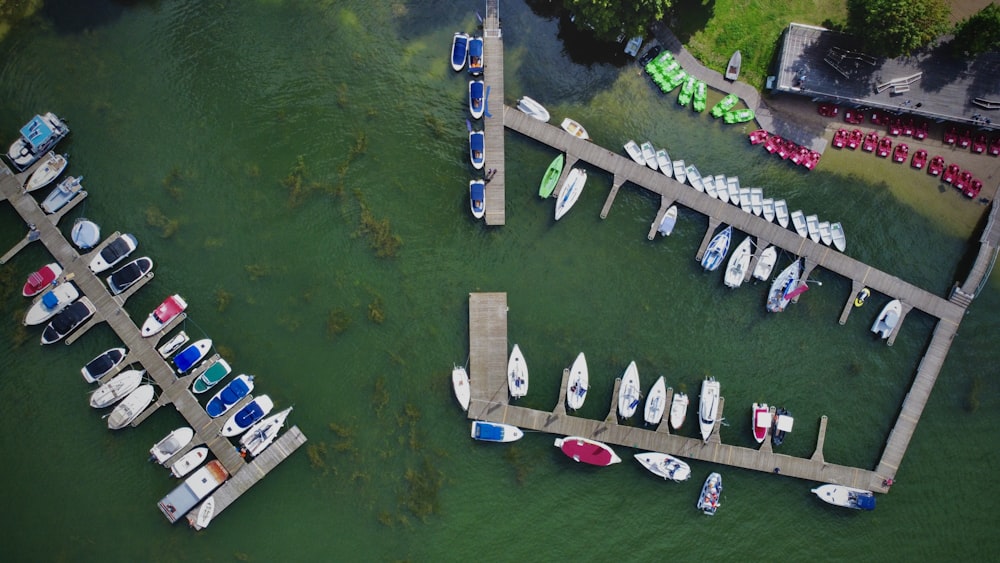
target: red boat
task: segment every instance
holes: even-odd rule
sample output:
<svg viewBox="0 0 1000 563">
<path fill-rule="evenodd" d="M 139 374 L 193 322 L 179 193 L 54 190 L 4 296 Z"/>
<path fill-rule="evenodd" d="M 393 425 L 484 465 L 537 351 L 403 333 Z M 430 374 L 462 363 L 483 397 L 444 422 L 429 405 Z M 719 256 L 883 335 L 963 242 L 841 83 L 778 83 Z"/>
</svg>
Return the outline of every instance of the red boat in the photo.
<svg viewBox="0 0 1000 563">
<path fill-rule="evenodd" d="M 922 149 L 918 149 L 914 154 L 911 160 L 911 167 L 917 169 L 923 169 L 926 163 L 928 154 L 926 150 Z"/>
<path fill-rule="evenodd" d="M 946 144 L 955 144 L 957 140 L 958 134 L 956 126 L 950 126 L 944 134 L 943 141 Z"/>
<path fill-rule="evenodd" d="M 847 130 L 841 128 L 834 134 L 832 145 L 836 148 L 843 148 L 846 144 L 849 138 L 849 134 Z"/>
<path fill-rule="evenodd" d="M 797 152 L 798 145 L 793 142 L 789 140 L 782 139 L 782 141 L 777 153 L 781 158 L 785 160 L 789 159 L 793 154 Z"/>
<path fill-rule="evenodd" d="M 753 131 L 749 135 L 749 140 L 752 145 L 756 145 L 760 144 L 764 142 L 768 139 L 768 132 L 762 129 Z"/>
<path fill-rule="evenodd" d="M 861 144 L 863 140 L 863 132 L 859 129 L 855 129 L 851 131 L 847 144 L 847 147 L 852 150 L 857 149 Z"/>
<path fill-rule="evenodd" d="M 837 115 L 839 111 L 839 107 L 837 105 L 829 103 L 819 103 L 818 106 L 818 113 L 823 116 L 828 117 L 833 117 Z"/>
<path fill-rule="evenodd" d="M 889 125 L 888 132 L 891 135 L 895 136 L 899 136 L 903 129 L 902 121 L 899 117 L 892 119 Z"/>
<path fill-rule="evenodd" d="M 773 154 L 779 150 L 780 148 L 784 146 L 784 141 L 779 135 L 769 134 L 765 140 L 765 150 L 770 153 Z"/>
<path fill-rule="evenodd" d="M 813 170 L 818 163 L 821 155 L 818 151 L 808 150 L 808 155 L 805 156 L 802 165 L 806 167 L 809 170 Z"/>
<path fill-rule="evenodd" d="M 182 313 L 187 307 L 187 303 L 180 295 L 174 294 L 163 301 L 147 318 L 142 327 L 141 332 L 142 337 L 147 338 L 159 333 L 176 317 Z"/>
<path fill-rule="evenodd" d="M 607 466 L 612 464 L 621 462 L 621 460 L 610 447 L 605 444 L 582 437 L 576 436 L 555 439 L 555 446 L 560 448 L 564 454 L 576 461 L 598 466 Z"/>
<path fill-rule="evenodd" d="M 845 110 L 844 121 L 851 124 L 861 124 L 864 120 L 864 114 L 856 110 Z"/>
<path fill-rule="evenodd" d="M 899 143 L 893 151 L 893 161 L 897 163 L 904 163 L 908 156 L 909 147 L 906 143 Z"/>
<path fill-rule="evenodd" d="M 870 118 L 872 124 L 877 125 L 882 125 L 888 123 L 888 117 L 882 114 L 877 111 L 873 111 Z"/>
<path fill-rule="evenodd" d="M 766 403 L 753 403 L 752 412 L 752 423 L 754 438 L 759 443 L 763 443 L 767 436 L 768 430 L 770 429 L 773 418 Z"/>
<path fill-rule="evenodd" d="M 953 184 L 960 170 L 958 165 L 954 163 L 948 165 L 942 174 L 942 180 L 946 183 Z"/>
<path fill-rule="evenodd" d="M 964 193 L 971 184 L 972 178 L 972 174 L 966 170 L 962 170 L 955 179 L 954 184 L 956 188 Z"/>
<path fill-rule="evenodd" d="M 959 134 L 958 138 L 957 143 L 960 148 L 969 148 L 971 144 L 971 132 L 969 129 L 965 129 Z"/>
<path fill-rule="evenodd" d="M 974 198 L 978 196 L 982 187 L 982 181 L 976 178 L 973 178 L 970 183 L 970 186 L 963 192 L 966 196 L 970 198 Z"/>
<path fill-rule="evenodd" d="M 937 156 L 932 157 L 928 165 L 927 169 L 927 173 L 933 176 L 939 176 L 944 169 L 945 163 L 944 159 L 939 155 L 935 155 Z"/>
<path fill-rule="evenodd" d="M 803 163 L 805 159 L 809 156 L 809 149 L 804 147 L 800 147 L 796 145 L 794 150 L 790 150 L 789 160 L 797 165 Z"/>
<path fill-rule="evenodd" d="M 888 157 L 889 153 L 891 152 L 892 142 L 888 137 L 883 137 L 878 144 L 877 156 L 883 158 Z"/>
<path fill-rule="evenodd" d="M 1000 136 L 994 136 L 990 141 L 988 151 L 990 155 L 995 156 L 1000 155 Z"/>
<path fill-rule="evenodd" d="M 913 117 L 909 117 L 902 125 L 902 134 L 906 136 L 913 136 L 915 129 Z"/>
<path fill-rule="evenodd" d="M 971 150 L 973 153 L 980 154 L 985 152 L 988 143 L 986 133 L 978 133 L 972 143 Z"/>
<path fill-rule="evenodd" d="M 44 266 L 37 271 L 30 274 L 23 287 L 23 296 L 28 297 L 32 297 L 39 294 L 44 290 L 50 287 L 61 274 L 63 270 L 58 263 L 54 262 Z"/>
<path fill-rule="evenodd" d="M 922 140 L 926 138 L 928 131 L 929 125 L 927 121 L 923 121 L 915 128 L 912 134 L 915 139 Z"/>
<path fill-rule="evenodd" d="M 879 138 L 877 133 L 874 131 L 869 131 L 866 135 L 863 141 L 862 150 L 866 152 L 873 152 L 877 146 Z"/>
</svg>

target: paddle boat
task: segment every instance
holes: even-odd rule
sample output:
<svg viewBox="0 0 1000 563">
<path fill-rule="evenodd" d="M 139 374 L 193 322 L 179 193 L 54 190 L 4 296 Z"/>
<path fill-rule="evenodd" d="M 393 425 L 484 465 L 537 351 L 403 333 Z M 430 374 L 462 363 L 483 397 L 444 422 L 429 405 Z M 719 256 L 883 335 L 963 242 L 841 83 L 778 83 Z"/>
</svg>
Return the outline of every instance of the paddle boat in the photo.
<svg viewBox="0 0 1000 563">
<path fill-rule="evenodd" d="M 952 125 L 944 132 L 943 139 L 943 143 L 950 145 L 954 145 L 958 138 L 958 131 L 956 126 Z"/>
<path fill-rule="evenodd" d="M 891 336 L 898 324 L 902 313 L 902 305 L 899 299 L 894 299 L 886 304 L 872 325 L 871 331 L 883 340 L 887 339 Z"/>
<path fill-rule="evenodd" d="M 699 80 L 696 85 L 692 101 L 692 110 L 699 113 L 706 109 L 707 93 L 707 84 L 703 81 Z"/>
<path fill-rule="evenodd" d="M 116 295 L 120 294 L 151 272 L 153 265 L 152 260 L 148 257 L 142 257 L 132 261 L 113 272 L 106 280 L 112 295 Z"/>
<path fill-rule="evenodd" d="M 535 100 L 527 96 L 524 96 L 518 100 L 517 108 L 531 117 L 543 122 L 548 122 L 550 118 L 550 114 L 544 106 Z"/>
<path fill-rule="evenodd" d="M 46 160 L 34 171 L 28 179 L 23 188 L 25 193 L 34 191 L 48 185 L 58 177 L 65 169 L 68 163 L 67 158 L 63 155 L 58 154 L 53 151 L 48 153 Z"/>
<path fill-rule="evenodd" d="M 736 110 L 731 110 L 726 112 L 723 117 L 726 124 L 735 124 L 748 122 L 754 119 L 755 115 L 754 110 L 747 108 L 743 108 Z"/>
<path fill-rule="evenodd" d="M 41 207 L 46 214 L 54 214 L 75 198 L 81 193 L 87 193 L 82 190 L 82 176 L 77 177 L 69 176 L 59 183 L 46 197 L 41 203 Z"/>
<path fill-rule="evenodd" d="M 747 236 L 743 240 L 734 250 L 729 260 L 724 277 L 724 282 L 726 286 L 734 289 L 742 285 L 752 257 L 752 236 Z"/>
<path fill-rule="evenodd" d="M 453 37 L 451 53 L 451 65 L 454 71 L 458 72 L 462 70 L 466 64 L 467 60 L 467 51 L 469 40 L 469 35 L 463 32 L 456 32 Z"/>
<path fill-rule="evenodd" d="M 621 383 L 619 387 L 618 402 L 618 413 L 621 418 L 627 420 L 633 416 L 640 401 L 641 394 L 637 366 L 633 360 L 627 367 L 621 379 Z"/>
<path fill-rule="evenodd" d="M 847 144 L 847 148 L 851 150 L 856 150 L 862 144 L 864 135 L 860 129 L 854 129 L 850 132 Z"/>
<path fill-rule="evenodd" d="M 844 122 L 852 124 L 859 124 L 863 123 L 865 117 L 863 112 L 853 109 L 846 109 L 844 116 Z M 873 123 L 879 124 L 877 123 L 873 118 Z M 875 114 L 873 111 L 873 117 Z"/>
<path fill-rule="evenodd" d="M 761 144 L 766 142 L 769 137 L 769 135 L 767 131 L 763 129 L 759 129 L 752 132 L 748 135 L 749 140 L 752 145 L 756 145 Z M 717 117 L 722 117 L 720 116 L 726 112 L 722 111 Z M 713 108 L 713 115 L 715 113 Z"/>
<path fill-rule="evenodd" d="M 523 431 L 519 428 L 515 426 L 507 424 L 482 421 L 473 421 L 471 428 L 471 437 L 476 440 L 503 443 L 513 442 L 521 439 L 524 435 Z"/>
<path fill-rule="evenodd" d="M 788 295 L 797 288 L 800 275 L 801 275 L 802 263 L 801 259 L 797 259 L 779 273 L 773 282 L 768 293 L 768 298 L 766 304 L 766 311 L 775 313 L 781 312 L 786 308 L 792 297 Z"/>
<path fill-rule="evenodd" d="M 969 198 L 974 198 L 978 196 L 983 186 L 983 184 L 981 180 L 977 178 L 973 178 L 970 183 L 968 187 L 963 192 L 964 195 Z"/>
<path fill-rule="evenodd" d="M 515 343 L 509 357 L 507 368 L 508 387 L 511 397 L 516 399 L 524 396 L 527 394 L 529 382 L 529 374 L 525 359 L 521 350 Z"/>
<path fill-rule="evenodd" d="M 879 137 L 876 131 L 871 131 L 866 134 L 861 147 L 863 151 L 868 152 L 873 152 L 878 144 Z"/>
<path fill-rule="evenodd" d="M 168 297 L 152 312 L 148 316 L 141 329 L 141 335 L 145 338 L 151 337 L 160 332 L 175 318 L 183 312 L 187 307 L 186 301 L 179 294 L 175 294 Z"/>
<path fill-rule="evenodd" d="M 204 370 L 194 382 L 192 386 L 192 392 L 196 394 L 202 393 L 210 389 L 231 373 L 231 367 L 226 360 L 220 357 Z"/>
<path fill-rule="evenodd" d="M 972 180 L 972 174 L 967 170 L 962 170 L 955 179 L 954 183 L 954 187 L 960 191 L 964 193 L 969 186 Z"/>
<path fill-rule="evenodd" d="M 134 235 L 126 233 L 118 236 L 104 247 L 91 261 L 88 266 L 91 271 L 96 274 L 112 268 L 130 255 L 137 247 L 138 242 Z"/>
<path fill-rule="evenodd" d="M 820 499 L 829 504 L 858 510 L 871 511 L 875 509 L 876 504 L 876 500 L 873 492 L 862 489 L 833 484 L 825 484 L 810 490 Z"/>
<path fill-rule="evenodd" d="M 561 128 L 571 135 L 584 140 L 589 140 L 590 138 L 584 127 L 574 120 L 567 117 L 560 124 Z"/>
<path fill-rule="evenodd" d="M 826 117 L 833 117 L 839 114 L 839 108 L 836 104 L 823 102 L 825 103 L 818 103 L 817 110 L 820 115 Z M 846 110 L 849 112 L 852 110 Z"/>
<path fill-rule="evenodd" d="M 470 161 L 473 167 L 478 170 L 483 168 L 485 160 L 485 146 L 484 148 L 485 135 L 483 131 L 469 131 L 470 154 Z"/>
<path fill-rule="evenodd" d="M 926 164 L 928 156 L 928 152 L 924 149 L 918 149 L 913 155 L 911 159 L 910 166 L 915 169 L 919 170 L 924 168 Z"/>
<path fill-rule="evenodd" d="M 274 405 L 269 396 L 265 394 L 255 398 L 238 411 L 232 414 L 222 428 L 221 435 L 227 437 L 233 437 L 241 435 L 245 432 L 256 422 L 264 418 L 272 410 Z"/>
<path fill-rule="evenodd" d="M 891 151 L 892 145 L 892 140 L 887 136 L 879 140 L 878 147 L 876 152 L 876 156 L 883 158 L 888 157 Z"/>
<path fill-rule="evenodd" d="M 452 373 L 452 384 L 454 393 L 463 411 L 467 411 L 470 403 L 471 397 L 470 380 L 467 372 L 465 368 L 461 366 L 454 366 Z"/>
<path fill-rule="evenodd" d="M 689 105 L 694 94 L 695 88 L 698 81 L 694 76 L 688 76 L 683 85 L 676 102 L 681 106 L 685 106 Z"/>
<path fill-rule="evenodd" d="M 843 148 L 847 143 L 849 138 L 849 134 L 846 129 L 840 128 L 835 133 L 831 144 L 835 148 Z"/>
<path fill-rule="evenodd" d="M 972 140 L 972 134 L 970 129 L 967 128 L 962 130 L 959 134 L 957 141 L 957 146 L 960 148 L 969 148 L 971 144 Z"/>
<path fill-rule="evenodd" d="M 675 430 L 679 429 L 684 424 L 689 403 L 689 399 L 686 393 L 676 392 L 673 396 L 671 403 L 669 419 L 671 428 Z"/>
<path fill-rule="evenodd" d="M 893 151 L 893 155 L 892 160 L 897 163 L 902 163 L 906 161 L 909 151 L 909 146 L 905 143 L 900 143 L 896 145 Z"/>
<path fill-rule="evenodd" d="M 248 395 L 254 389 L 254 376 L 250 375 L 242 374 L 235 378 L 228 384 L 214 395 L 207 403 L 205 409 L 207 414 L 212 418 L 216 418 L 224 414 L 242 399 Z"/>
<path fill-rule="evenodd" d="M 611 447 L 603 443 L 578 436 L 570 436 L 555 439 L 554 444 L 567 456 L 575 461 L 597 466 L 607 466 L 622 462 Z"/>
<path fill-rule="evenodd" d="M 711 108 L 711 115 L 715 118 L 721 117 L 727 112 L 731 110 L 739 101 L 739 97 L 733 93 L 729 93 Z M 761 129 L 750 133 L 750 142 L 755 145 L 763 142 L 766 138 L 767 132 Z"/>
<path fill-rule="evenodd" d="M 138 417 L 154 399 L 155 391 L 153 385 L 149 384 L 144 384 L 139 386 L 134 390 L 118 404 L 107 418 L 107 424 L 109 429 L 114 430 L 120 429 L 131 423 L 134 419 Z"/>
<path fill-rule="evenodd" d="M 732 234 L 732 227 L 728 226 L 713 237 L 702 259 L 701 264 L 706 271 L 715 271 L 724 260 L 728 252 L 730 241 Z"/>
<path fill-rule="evenodd" d="M 665 213 L 658 228 L 658 233 L 664 236 L 670 236 L 676 224 L 678 213 L 678 209 L 676 205 L 671 205 Z"/>
<path fill-rule="evenodd" d="M 945 169 L 941 176 L 943 182 L 950 184 L 953 184 L 958 175 L 960 171 L 959 165 L 955 163 L 950 163 Z"/>
<path fill-rule="evenodd" d="M 485 213 L 485 181 L 480 179 L 470 180 L 469 187 L 469 191 L 470 209 L 474 218 L 481 219 Z"/>
<path fill-rule="evenodd" d="M 754 402 L 752 408 L 752 415 L 751 420 L 754 438 L 758 444 L 762 444 L 766 438 L 772 422 L 772 416 L 766 403 L 760 403 Z"/>
<path fill-rule="evenodd" d="M 113 370 L 122 363 L 127 354 L 126 348 L 122 347 L 115 347 L 107 350 L 94 358 L 81 368 L 81 373 L 84 379 L 88 383 L 93 383 L 98 381 Z"/>
<path fill-rule="evenodd" d="M 468 49 L 469 56 L 468 59 L 468 70 L 470 74 L 476 76 L 482 74 L 484 67 L 483 53 L 484 49 L 484 42 L 483 38 L 479 36 L 469 38 Z"/>
<path fill-rule="evenodd" d="M 84 296 L 72 303 L 52 318 L 44 330 L 41 339 L 41 344 L 51 344 L 60 341 L 87 321 L 96 313 L 96 309 L 88 297 Z"/>
<path fill-rule="evenodd" d="M 36 115 L 20 129 L 20 136 L 10 145 L 7 156 L 16 171 L 20 172 L 26 169 L 52 148 L 70 132 L 64 121 L 51 112 L 47 112 L 43 115 Z"/>
<path fill-rule="evenodd" d="M 33 297 L 55 284 L 56 279 L 62 274 L 63 270 L 61 266 L 56 262 L 52 262 L 42 267 L 38 270 L 30 274 L 23 286 L 22 293 L 23 297 Z"/>
<path fill-rule="evenodd" d="M 717 421 L 718 411 L 720 399 L 720 383 L 713 377 L 706 377 L 702 383 L 700 396 L 699 413 L 699 424 L 700 432 L 704 442 L 707 442 L 713 431 Z"/>
<path fill-rule="evenodd" d="M 473 119 L 478 119 L 482 117 L 485 109 L 484 96 L 485 87 L 483 80 L 470 80 L 468 88 L 469 96 L 469 106 L 470 114 Z"/>
<path fill-rule="evenodd" d="M 934 176 L 940 176 L 945 168 L 945 162 L 944 158 L 939 155 L 934 155 L 936 156 L 932 157 L 927 167 L 927 174 Z"/>
<path fill-rule="evenodd" d="M 589 378 L 588 369 L 584 353 L 580 352 L 572 364 L 567 382 L 566 401 L 569 408 L 573 410 L 577 410 L 583 406 L 589 386 Z"/>
<path fill-rule="evenodd" d="M 72 282 L 66 281 L 55 286 L 41 295 L 28 310 L 23 320 L 25 326 L 37 325 L 47 322 L 65 309 L 80 296 L 79 290 Z"/>
<path fill-rule="evenodd" d="M 714 516 L 720 505 L 721 496 L 723 489 L 722 478 L 719 473 L 713 472 L 707 478 L 702 488 L 697 504 L 697 508 L 705 514 Z"/>
<path fill-rule="evenodd" d="M 783 407 L 777 408 L 772 426 L 772 443 L 776 446 L 780 446 L 788 433 L 792 431 L 794 420 L 789 411 Z"/>
<path fill-rule="evenodd" d="M 239 439 L 241 456 L 249 455 L 255 458 L 275 440 L 280 430 L 283 426 L 293 407 L 289 407 L 277 413 L 262 419 L 255 423 Z"/>
<path fill-rule="evenodd" d="M 666 389 L 664 377 L 660 376 L 653 385 L 646 399 L 644 409 L 644 423 L 656 427 L 661 422 L 666 406 Z"/>
<path fill-rule="evenodd" d="M 572 207 L 578 200 L 585 186 L 587 179 L 587 174 L 584 170 L 577 168 L 572 168 L 564 181 L 557 200 L 554 213 L 554 219 L 557 221 L 563 217 Z"/>
<path fill-rule="evenodd" d="M 559 178 L 561 175 L 565 161 L 565 155 L 561 153 L 555 157 L 546 170 L 541 180 L 538 195 L 542 198 L 546 198 L 550 197 L 555 188 Z"/>
<path fill-rule="evenodd" d="M 641 452 L 634 455 L 635 459 L 641 463 L 644 467 L 652 473 L 666 480 L 671 480 L 677 482 L 685 481 L 691 477 L 690 467 L 684 462 L 677 458 L 664 453 L 654 452 Z"/>
</svg>

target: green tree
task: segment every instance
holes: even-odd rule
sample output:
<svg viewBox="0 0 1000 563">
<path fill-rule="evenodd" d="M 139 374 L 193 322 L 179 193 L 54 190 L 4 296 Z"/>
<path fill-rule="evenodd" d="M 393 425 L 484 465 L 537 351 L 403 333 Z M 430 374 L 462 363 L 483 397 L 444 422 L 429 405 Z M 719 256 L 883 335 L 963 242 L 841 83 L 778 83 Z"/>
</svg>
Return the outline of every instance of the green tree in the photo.
<svg viewBox="0 0 1000 563">
<path fill-rule="evenodd" d="M 951 44 L 952 52 L 957 55 L 975 55 L 986 52 L 1000 50 L 1000 5 L 994 2 L 969 18 L 957 24 L 954 38 Z"/>
<path fill-rule="evenodd" d="M 575 22 L 577 26 L 591 30 L 598 39 L 613 41 L 622 33 L 627 37 L 644 36 L 647 25 L 663 18 L 671 4 L 672 0 L 564 0 L 565 7 L 575 15 Z"/>
<path fill-rule="evenodd" d="M 948 18 L 951 11 L 942 0 L 848 0 L 848 26 L 851 33 L 865 42 L 865 50 L 872 54 L 893 57 L 910 54 L 915 50 L 927 45 L 935 39 L 949 30 Z"/>
</svg>

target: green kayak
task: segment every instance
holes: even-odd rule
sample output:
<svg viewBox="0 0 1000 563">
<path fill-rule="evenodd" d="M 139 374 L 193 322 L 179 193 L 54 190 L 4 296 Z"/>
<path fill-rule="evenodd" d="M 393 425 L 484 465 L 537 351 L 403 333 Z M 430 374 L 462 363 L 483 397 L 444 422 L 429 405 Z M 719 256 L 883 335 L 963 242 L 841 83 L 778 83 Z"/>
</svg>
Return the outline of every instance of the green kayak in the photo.
<svg viewBox="0 0 1000 563">
<path fill-rule="evenodd" d="M 546 198 L 550 197 L 561 174 L 565 160 L 564 154 L 559 154 L 548 167 L 541 181 L 539 192 L 540 198 Z"/>
<path fill-rule="evenodd" d="M 735 94 L 730 93 L 720 100 L 711 110 L 713 117 L 721 117 L 738 103 L 739 99 Z"/>
</svg>

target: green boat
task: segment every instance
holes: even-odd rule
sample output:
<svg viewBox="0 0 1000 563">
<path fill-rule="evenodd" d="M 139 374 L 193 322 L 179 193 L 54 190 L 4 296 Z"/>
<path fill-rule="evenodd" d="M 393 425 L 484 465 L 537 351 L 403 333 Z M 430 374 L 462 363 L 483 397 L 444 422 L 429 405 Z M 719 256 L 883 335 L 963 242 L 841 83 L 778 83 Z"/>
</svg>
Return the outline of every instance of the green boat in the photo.
<svg viewBox="0 0 1000 563">
<path fill-rule="evenodd" d="M 697 82 L 696 78 L 692 76 L 688 76 L 681 90 L 677 100 L 679 105 L 686 106 L 690 103 L 695 90 L 695 86 Z"/>
<path fill-rule="evenodd" d="M 231 367 L 224 359 L 220 358 L 204 371 L 195 381 L 192 387 L 192 391 L 197 394 L 206 391 L 223 379 L 231 372 Z"/>
<path fill-rule="evenodd" d="M 743 123 L 752 120 L 755 116 L 754 111 L 748 108 L 745 108 L 734 111 L 725 112 L 724 119 L 727 124 Z"/>
<path fill-rule="evenodd" d="M 721 117 L 738 103 L 739 99 L 735 94 L 730 93 L 723 98 L 712 108 L 711 113 L 713 117 L 717 118 Z"/>
<path fill-rule="evenodd" d="M 707 91 L 707 87 L 705 82 L 699 80 L 696 85 L 695 88 L 692 105 L 694 111 L 699 113 L 704 111 L 706 107 Z"/>
<path fill-rule="evenodd" d="M 561 175 L 565 160 L 564 154 L 559 154 L 551 163 L 548 167 L 541 181 L 539 192 L 539 197 L 544 198 L 550 197 Z"/>
<path fill-rule="evenodd" d="M 665 94 L 673 90 L 685 82 L 688 77 L 687 73 L 683 69 L 679 69 L 667 77 L 665 85 L 661 89 Z"/>
</svg>

